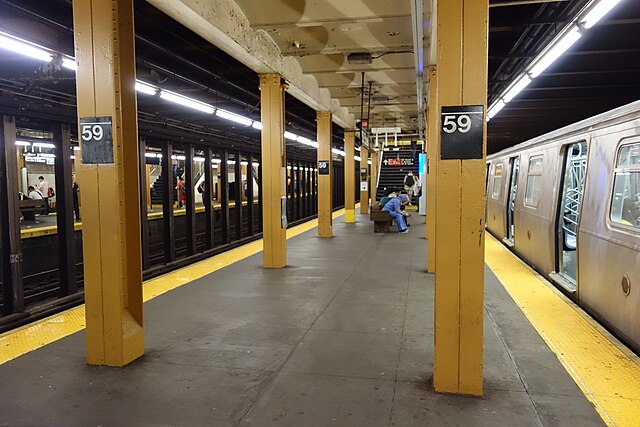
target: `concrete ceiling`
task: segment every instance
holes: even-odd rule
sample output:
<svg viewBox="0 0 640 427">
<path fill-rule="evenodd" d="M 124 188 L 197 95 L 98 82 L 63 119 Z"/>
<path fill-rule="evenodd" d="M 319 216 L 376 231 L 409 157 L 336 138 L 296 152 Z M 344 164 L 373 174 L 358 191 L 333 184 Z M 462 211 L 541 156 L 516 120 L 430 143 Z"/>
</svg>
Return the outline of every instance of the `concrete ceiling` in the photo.
<svg viewBox="0 0 640 427">
<path fill-rule="evenodd" d="M 263 32 L 271 38 L 283 56 L 295 58 L 305 75 L 313 77 L 321 89 L 327 89 L 331 95 L 357 119 L 360 117 L 362 72 L 365 80 L 364 117 L 367 118 L 368 85 L 372 82 L 370 127 L 400 126 L 404 132 L 412 132 L 417 130 L 416 73 L 414 59 L 410 0 L 273 0 L 267 1 L 245 0 L 235 0 L 254 30 Z M 350 64 L 347 60 L 347 55 L 356 52 L 366 52 L 377 58 L 370 64 Z M 424 44 L 428 46 L 428 31 L 426 31 Z"/>
</svg>

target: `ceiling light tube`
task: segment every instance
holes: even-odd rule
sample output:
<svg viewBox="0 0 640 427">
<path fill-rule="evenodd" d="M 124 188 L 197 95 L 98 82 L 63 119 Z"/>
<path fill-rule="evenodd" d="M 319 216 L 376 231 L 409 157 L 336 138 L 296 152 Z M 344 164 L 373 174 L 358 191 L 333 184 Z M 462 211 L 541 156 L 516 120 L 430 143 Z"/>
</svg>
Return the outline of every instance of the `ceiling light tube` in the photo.
<svg viewBox="0 0 640 427">
<path fill-rule="evenodd" d="M 71 58 L 63 57 L 62 60 L 62 67 L 66 68 L 73 71 L 77 71 L 77 64 L 75 60 L 75 58 Z"/>
<path fill-rule="evenodd" d="M 46 148 L 51 148 L 51 149 L 55 148 L 55 145 L 51 143 L 39 142 L 35 142 L 31 144 L 33 147 Z"/>
<path fill-rule="evenodd" d="M 369 160 L 366 162 L 370 165 L 373 163 L 371 162 L 373 161 Z"/>
<path fill-rule="evenodd" d="M 503 109 L 506 104 L 503 100 L 498 100 L 498 102 L 496 103 L 488 110 L 487 117 L 489 119 L 493 118 L 497 113 Z"/>
<path fill-rule="evenodd" d="M 358 161 L 359 162 L 361 161 L 361 157 L 359 156 L 354 156 L 354 160 Z"/>
<path fill-rule="evenodd" d="M 182 95 L 162 89 L 160 92 L 160 97 L 165 100 L 179 104 L 193 109 L 201 111 L 208 114 L 213 114 L 215 110 L 211 105 L 207 104 L 191 98 L 186 97 Z"/>
<path fill-rule="evenodd" d="M 216 116 L 247 126 L 251 126 L 253 122 L 252 120 L 242 116 L 221 109 L 217 109 L 215 113 Z"/>
<path fill-rule="evenodd" d="M 596 6 L 591 9 L 583 19 L 581 23 L 585 29 L 590 29 L 598 22 L 611 10 L 621 1 L 619 0 L 600 0 Z"/>
<path fill-rule="evenodd" d="M 77 159 L 76 158 L 76 156 L 74 155 L 70 155 L 70 159 L 73 160 Z"/>
<path fill-rule="evenodd" d="M 79 151 L 80 150 L 80 146 L 73 146 L 73 150 L 75 151 Z"/>
<path fill-rule="evenodd" d="M 251 126 L 256 129 L 261 130 L 263 129 L 263 127 L 262 123 L 258 121 L 254 121 Z"/>
<path fill-rule="evenodd" d="M 30 43 L 8 35 L 4 33 L 0 33 L 0 49 L 8 50 L 28 57 L 46 62 L 52 62 L 53 57 L 50 53 L 34 44 Z"/>
<path fill-rule="evenodd" d="M 230 165 L 235 165 L 236 161 L 235 163 L 235 160 L 227 160 L 227 164 Z"/>
<path fill-rule="evenodd" d="M 311 145 L 312 141 L 310 139 L 300 136 L 297 137 L 297 142 L 299 142 L 305 145 Z"/>
<path fill-rule="evenodd" d="M 145 157 L 148 158 L 157 158 L 157 157 L 156 153 L 145 152 Z"/>
<path fill-rule="evenodd" d="M 257 167 L 261 166 L 259 165 L 261 164 L 257 162 L 253 162 L 252 165 L 252 166 Z"/>
<path fill-rule="evenodd" d="M 21 140 L 16 140 L 15 143 L 16 146 L 30 146 L 31 144 L 30 142 Z"/>
<path fill-rule="evenodd" d="M 220 164 L 222 162 L 221 159 L 213 158 L 212 159 L 212 163 L 216 164 Z"/>
<path fill-rule="evenodd" d="M 296 141 L 298 137 L 297 135 L 291 132 L 285 131 L 284 133 L 284 137 L 287 139 L 291 140 Z"/>
<path fill-rule="evenodd" d="M 243 166 L 247 166 L 248 164 L 248 162 L 246 161 L 242 161 L 239 163 Z"/>
<path fill-rule="evenodd" d="M 54 154 L 46 153 L 41 153 L 40 152 L 39 157 L 46 158 L 55 158 L 55 156 Z"/>
<path fill-rule="evenodd" d="M 335 148 L 332 148 L 332 153 L 339 155 L 343 157 L 345 157 L 346 156 L 346 152 L 343 151 Z"/>
<path fill-rule="evenodd" d="M 532 80 L 526 75 L 524 75 L 507 91 L 503 98 L 504 102 L 507 103 L 509 102 L 530 84 Z"/>
<path fill-rule="evenodd" d="M 193 161 L 196 162 L 200 162 L 200 163 L 205 161 L 205 158 L 204 157 L 196 156 L 194 158 L 193 156 Z"/>
<path fill-rule="evenodd" d="M 554 62 L 578 40 L 582 36 L 578 28 L 574 26 L 570 31 L 566 33 L 554 43 L 553 47 L 546 52 L 534 65 L 530 72 L 532 78 L 536 78 Z"/>
<path fill-rule="evenodd" d="M 139 80 L 136 80 L 135 87 L 135 91 L 143 93 L 149 95 L 154 95 L 158 92 L 158 88 L 146 83 Z"/>
</svg>

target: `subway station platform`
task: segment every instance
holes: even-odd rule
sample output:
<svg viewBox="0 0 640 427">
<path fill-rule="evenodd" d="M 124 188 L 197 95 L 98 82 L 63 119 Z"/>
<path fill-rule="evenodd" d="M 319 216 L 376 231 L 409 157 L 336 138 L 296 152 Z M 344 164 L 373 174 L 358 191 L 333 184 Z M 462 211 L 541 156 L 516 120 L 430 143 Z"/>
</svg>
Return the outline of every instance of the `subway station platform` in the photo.
<svg viewBox="0 0 640 427">
<path fill-rule="evenodd" d="M 374 234 L 366 215 L 355 224 L 344 224 L 341 218 L 334 220 L 334 239 L 318 239 L 312 221 L 296 228 L 288 242 L 288 268 L 280 270 L 263 270 L 259 241 L 145 283 L 145 356 L 122 369 L 86 366 L 82 307 L 0 337 L 0 425 L 106 425 L 186 425 L 369 426 L 482 425 L 503 426 L 604 425 L 603 408 L 593 394 L 588 398 L 488 266 L 486 270 L 484 365 L 485 396 L 481 398 L 436 394 L 432 391 L 434 276 L 425 272 L 426 248 L 424 224 L 415 222 L 409 234 Z M 60 336 L 80 330 L 60 340 L 45 336 L 52 330 Z M 41 345 L 48 341 L 55 341 L 28 353 L 29 347 Z"/>
</svg>

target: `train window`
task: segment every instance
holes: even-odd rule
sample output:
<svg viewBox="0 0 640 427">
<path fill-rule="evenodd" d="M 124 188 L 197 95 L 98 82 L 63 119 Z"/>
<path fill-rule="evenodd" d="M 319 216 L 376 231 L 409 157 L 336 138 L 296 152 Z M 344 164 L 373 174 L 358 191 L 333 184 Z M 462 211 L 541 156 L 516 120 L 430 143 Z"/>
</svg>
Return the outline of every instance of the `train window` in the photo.
<svg viewBox="0 0 640 427">
<path fill-rule="evenodd" d="M 525 205 L 532 207 L 537 207 L 540 198 L 542 181 L 543 160 L 543 156 L 538 156 L 536 157 L 531 157 L 529 162 L 525 193 Z"/>
<path fill-rule="evenodd" d="M 611 221 L 620 224 L 640 228 L 640 143 L 635 143 L 622 146 L 619 151 L 614 174 L 614 179 L 613 194 L 610 215 Z"/>
<path fill-rule="evenodd" d="M 502 164 L 500 163 L 495 166 L 494 171 L 493 184 L 492 182 L 493 187 L 492 196 L 493 199 L 497 199 L 499 198 L 501 194 L 502 172 Z"/>
</svg>

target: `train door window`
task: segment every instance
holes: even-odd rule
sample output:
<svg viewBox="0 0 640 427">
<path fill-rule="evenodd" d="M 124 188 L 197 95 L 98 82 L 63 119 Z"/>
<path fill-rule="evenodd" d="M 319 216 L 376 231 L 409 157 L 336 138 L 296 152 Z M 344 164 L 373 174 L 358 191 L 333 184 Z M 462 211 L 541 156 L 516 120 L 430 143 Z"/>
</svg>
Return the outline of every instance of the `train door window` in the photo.
<svg viewBox="0 0 640 427">
<path fill-rule="evenodd" d="M 640 229 L 640 143 L 626 144 L 621 147 L 618 154 L 614 176 L 613 194 L 612 199 L 610 215 L 611 221 L 623 225 Z"/>
<path fill-rule="evenodd" d="M 578 228 L 580 216 L 580 209 L 583 196 L 587 162 L 587 143 L 583 141 L 566 146 L 564 153 L 564 164 L 561 200 L 559 207 L 557 230 L 558 236 L 557 249 L 557 256 L 558 272 L 570 282 L 569 290 L 575 290 L 576 277 Z"/>
<path fill-rule="evenodd" d="M 502 163 L 497 163 L 494 168 L 494 173 L 492 183 L 492 199 L 499 199 L 501 194 L 502 180 Z"/>
<path fill-rule="evenodd" d="M 507 239 L 509 243 L 513 244 L 515 235 L 515 225 L 514 221 L 515 207 L 515 203 L 517 191 L 517 183 L 520 164 L 520 157 L 514 157 L 510 159 L 510 171 L 509 190 L 507 208 Z"/>
<path fill-rule="evenodd" d="M 541 194 L 543 163 L 543 156 L 530 157 L 529 161 L 527 178 L 525 192 L 525 205 L 531 207 L 537 207 L 538 205 Z"/>
</svg>

